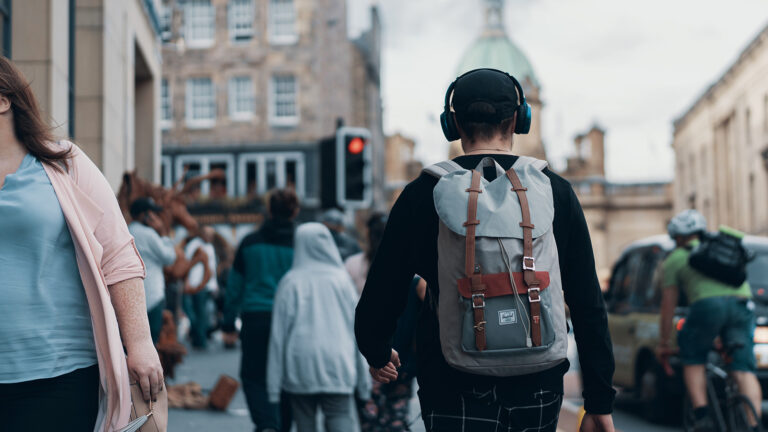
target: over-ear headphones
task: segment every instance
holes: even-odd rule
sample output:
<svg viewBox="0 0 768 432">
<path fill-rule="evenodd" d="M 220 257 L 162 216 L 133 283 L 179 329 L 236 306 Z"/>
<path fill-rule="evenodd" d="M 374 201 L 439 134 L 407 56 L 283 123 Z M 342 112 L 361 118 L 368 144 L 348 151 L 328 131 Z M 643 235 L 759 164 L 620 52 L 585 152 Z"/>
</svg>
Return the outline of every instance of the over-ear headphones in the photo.
<svg viewBox="0 0 768 432">
<path fill-rule="evenodd" d="M 519 134 L 527 134 L 530 130 L 532 115 L 531 108 L 527 101 L 521 85 L 513 76 L 505 72 L 496 69 L 488 68 L 483 68 L 470 71 L 460 76 L 453 81 L 447 90 L 445 97 L 444 110 L 440 117 L 440 121 L 443 132 L 448 141 L 454 141 L 460 139 L 455 117 L 451 111 L 451 98 L 456 85 L 460 79 L 469 74 L 479 71 L 484 70 L 497 72 L 506 76 L 511 79 L 519 95 L 520 102 L 516 110 L 516 123 L 514 133 Z"/>
</svg>

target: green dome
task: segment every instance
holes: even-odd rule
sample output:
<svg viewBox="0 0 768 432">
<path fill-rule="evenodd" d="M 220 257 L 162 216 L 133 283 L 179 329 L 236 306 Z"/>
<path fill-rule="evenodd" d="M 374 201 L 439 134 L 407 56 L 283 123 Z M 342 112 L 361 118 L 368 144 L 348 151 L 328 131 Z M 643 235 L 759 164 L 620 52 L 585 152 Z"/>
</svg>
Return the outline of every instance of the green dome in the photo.
<svg viewBox="0 0 768 432">
<path fill-rule="evenodd" d="M 492 68 L 507 72 L 519 80 L 523 86 L 527 77 L 537 87 L 541 87 L 531 64 L 523 52 L 505 35 L 485 35 L 477 39 L 464 55 L 458 66 L 457 76 L 474 69 L 481 68 Z"/>
</svg>

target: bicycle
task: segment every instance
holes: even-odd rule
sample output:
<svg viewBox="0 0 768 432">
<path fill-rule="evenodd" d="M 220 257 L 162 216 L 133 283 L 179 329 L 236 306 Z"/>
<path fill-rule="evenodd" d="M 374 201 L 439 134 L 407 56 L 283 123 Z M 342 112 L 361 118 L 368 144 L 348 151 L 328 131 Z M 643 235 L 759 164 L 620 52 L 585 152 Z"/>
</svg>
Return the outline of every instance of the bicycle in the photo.
<svg viewBox="0 0 768 432">
<path fill-rule="evenodd" d="M 745 432 L 754 430 L 756 424 L 758 431 L 762 431 L 761 420 L 757 415 L 754 407 L 750 400 L 739 392 L 738 383 L 725 369 L 732 361 L 732 353 L 743 346 L 743 344 L 731 344 L 726 347 L 716 347 L 709 357 L 706 367 L 707 398 L 710 409 L 710 416 L 716 430 L 720 432 Z M 687 393 L 684 400 L 683 415 L 683 427 L 686 432 L 692 431 L 694 420 L 693 409 Z"/>
</svg>

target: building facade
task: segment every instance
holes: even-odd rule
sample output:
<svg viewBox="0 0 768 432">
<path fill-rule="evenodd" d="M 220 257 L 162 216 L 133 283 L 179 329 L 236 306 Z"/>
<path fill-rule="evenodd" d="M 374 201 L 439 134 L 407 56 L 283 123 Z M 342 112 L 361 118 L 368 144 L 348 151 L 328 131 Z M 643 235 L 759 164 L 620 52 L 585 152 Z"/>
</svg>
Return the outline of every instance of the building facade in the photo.
<svg viewBox="0 0 768 432">
<path fill-rule="evenodd" d="M 415 141 L 398 133 L 386 138 L 386 156 L 385 171 L 386 191 L 389 208 L 393 205 L 406 185 L 415 179 L 419 176 L 423 167 L 422 163 L 415 159 Z"/>
<path fill-rule="evenodd" d="M 702 212 L 707 219 L 711 230 L 723 224 L 754 234 L 768 235 L 768 26 L 755 37 L 723 75 L 674 123 L 673 146 L 676 158 L 675 197 L 675 211 L 694 208 Z"/>
<path fill-rule="evenodd" d="M 573 156 L 568 158 L 566 171 L 559 173 L 571 183 L 583 209 L 591 237 L 597 267 L 602 277 L 607 277 L 611 268 L 625 247 L 638 239 L 666 232 L 666 226 L 673 213 L 672 190 L 670 182 L 616 183 L 608 181 L 605 176 L 605 131 L 594 125 L 590 130 L 575 137 L 574 142 Z"/>
<path fill-rule="evenodd" d="M 370 130 L 373 153 L 374 203 L 384 205 L 384 142 L 380 88 L 380 25 L 376 9 L 372 9 L 372 27 L 355 41 L 347 37 L 347 13 L 345 0 L 169 0 L 163 3 L 161 18 L 164 63 L 162 84 L 161 115 L 163 130 L 163 185 L 170 186 L 185 175 L 206 174 L 219 169 L 224 178 L 201 184 L 200 196 L 225 201 L 249 200 L 277 187 L 294 187 L 305 209 L 320 206 L 320 140 L 334 135 L 338 125 L 364 127 Z"/>
<path fill-rule="evenodd" d="M 29 80 L 44 113 L 50 120 L 56 136 L 73 138 L 99 167 L 115 190 L 119 185 L 123 172 L 134 169 L 145 178 L 160 180 L 160 147 L 159 106 L 161 55 L 156 0 L 2 0 L 0 4 L 0 30 L 3 53 L 14 61 Z"/>
</svg>

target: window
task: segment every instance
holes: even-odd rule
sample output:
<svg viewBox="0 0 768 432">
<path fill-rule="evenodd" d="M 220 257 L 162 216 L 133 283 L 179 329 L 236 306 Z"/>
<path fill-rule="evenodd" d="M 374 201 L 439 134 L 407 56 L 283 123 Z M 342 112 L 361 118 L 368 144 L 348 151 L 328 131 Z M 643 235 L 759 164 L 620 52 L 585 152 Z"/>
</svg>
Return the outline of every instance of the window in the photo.
<svg viewBox="0 0 768 432">
<path fill-rule="evenodd" d="M 172 161 L 170 156 L 162 156 L 161 161 L 161 177 L 162 185 L 167 188 L 171 188 L 174 182 L 172 175 Z"/>
<path fill-rule="evenodd" d="M 163 78 L 161 82 L 161 128 L 165 129 L 169 129 L 171 127 L 173 118 L 172 103 L 170 95 L 170 91 L 167 79 Z"/>
<path fill-rule="evenodd" d="M 233 186 L 235 183 L 235 160 L 233 155 L 229 154 L 200 154 L 196 155 L 184 155 L 175 157 L 175 168 L 178 177 L 187 169 L 185 180 L 189 180 L 193 177 L 201 175 L 206 175 L 216 170 L 222 170 L 223 176 L 204 181 L 199 186 L 199 190 L 192 193 L 194 199 L 201 196 L 216 199 L 235 196 L 235 190 Z"/>
<path fill-rule="evenodd" d="M 211 4 L 210 0 L 188 0 L 185 2 L 184 17 L 185 21 L 184 25 L 185 33 L 185 39 L 188 47 L 193 48 L 204 48 L 209 47 L 214 44 L 215 28 L 215 9 Z"/>
<path fill-rule="evenodd" d="M 193 78 L 187 80 L 186 97 L 186 117 L 187 125 L 192 128 L 207 128 L 212 127 L 215 123 L 216 108 L 215 105 L 213 84 L 210 78 Z"/>
<path fill-rule="evenodd" d="M 747 108 L 745 114 L 745 133 L 746 145 L 749 146 L 751 145 L 751 112 L 749 108 Z"/>
<path fill-rule="evenodd" d="M 239 162 L 239 194 L 251 197 L 262 195 L 274 188 L 293 188 L 299 198 L 305 199 L 305 163 L 304 154 L 300 152 L 276 152 L 272 153 L 257 153 L 241 154 Z"/>
<path fill-rule="evenodd" d="M 162 42 L 169 42 L 172 38 L 172 9 L 169 5 L 161 4 L 160 9 L 159 18 L 159 22 L 161 37 Z"/>
<path fill-rule="evenodd" d="M 277 75 L 273 77 L 271 86 L 270 123 L 277 125 L 294 125 L 298 123 L 297 94 L 296 78 L 292 75 Z"/>
<path fill-rule="evenodd" d="M 253 0 L 230 0 L 228 12 L 228 23 L 230 40 L 238 42 L 249 41 L 253 37 L 254 7 Z"/>
<path fill-rule="evenodd" d="M 270 0 L 269 5 L 269 30 L 270 42 L 274 44 L 292 44 L 297 42 L 298 38 L 296 30 L 296 15 L 293 0 Z"/>
<path fill-rule="evenodd" d="M 229 81 L 229 116 L 234 120 L 249 120 L 253 117 L 254 107 L 254 92 L 252 79 L 248 76 L 233 77 Z"/>
</svg>

